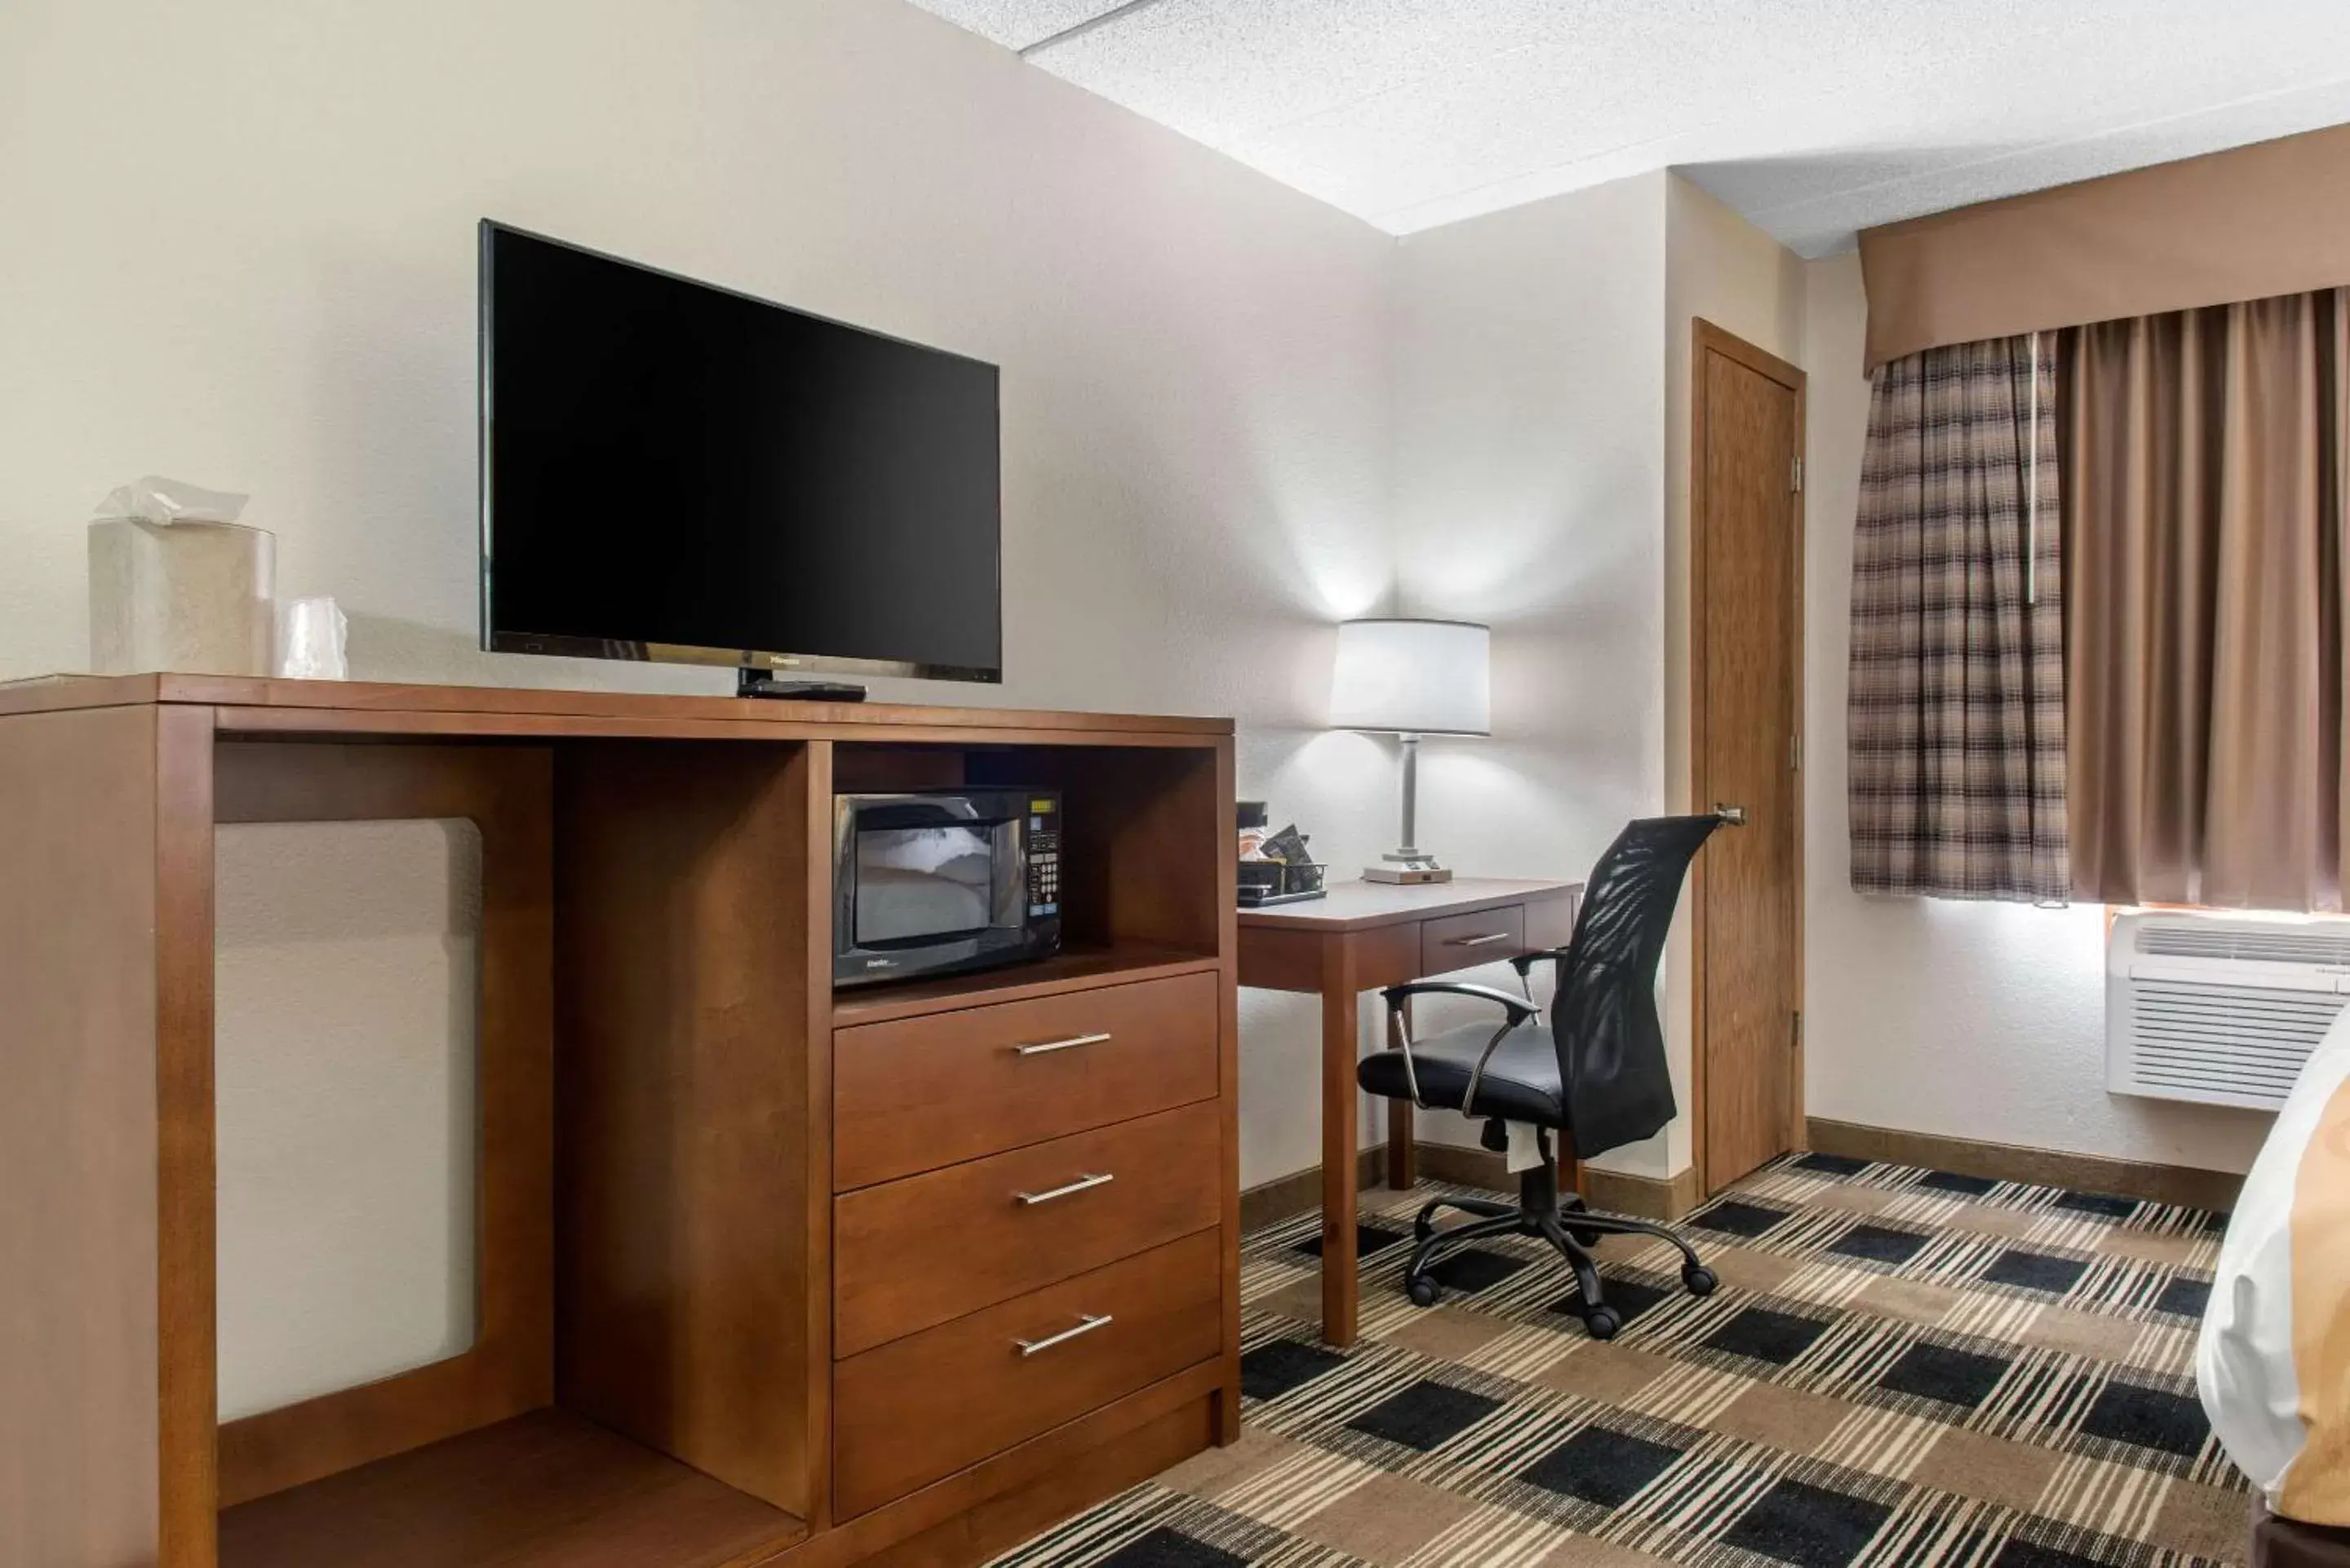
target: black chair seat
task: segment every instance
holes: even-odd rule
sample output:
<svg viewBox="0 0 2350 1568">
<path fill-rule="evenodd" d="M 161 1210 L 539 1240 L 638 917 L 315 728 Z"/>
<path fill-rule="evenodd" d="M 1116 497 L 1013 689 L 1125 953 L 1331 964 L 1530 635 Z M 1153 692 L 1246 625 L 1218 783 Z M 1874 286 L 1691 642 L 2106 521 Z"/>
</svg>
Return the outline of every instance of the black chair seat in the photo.
<svg viewBox="0 0 2350 1568">
<path fill-rule="evenodd" d="M 1474 1106 L 1461 1104 L 1477 1062 L 1492 1040 L 1499 1021 L 1465 1025 L 1411 1042 L 1411 1054 L 1423 1106 L 1466 1111 L 1478 1118 L 1494 1117 L 1558 1128 L 1565 1122 L 1558 1052 L 1548 1023 L 1530 1022 L 1513 1028 L 1493 1053 L 1478 1081 Z M 1409 1099 L 1413 1095 L 1400 1050 L 1374 1052 L 1360 1064 L 1357 1081 L 1367 1093 L 1385 1097 Z"/>
</svg>

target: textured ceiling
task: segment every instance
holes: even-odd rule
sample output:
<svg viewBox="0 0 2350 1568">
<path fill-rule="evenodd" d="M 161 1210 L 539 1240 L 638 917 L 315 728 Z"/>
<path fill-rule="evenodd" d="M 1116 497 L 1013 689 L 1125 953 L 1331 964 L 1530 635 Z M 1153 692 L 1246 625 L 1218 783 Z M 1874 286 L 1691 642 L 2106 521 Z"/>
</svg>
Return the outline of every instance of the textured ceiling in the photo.
<svg viewBox="0 0 2350 1568">
<path fill-rule="evenodd" d="M 917 5 L 1017 50 L 1081 29 L 1031 54 L 1031 62 L 1398 234 L 1661 167 L 1677 167 L 1796 250 L 1814 255 L 1842 248 L 1860 226 L 2350 120 L 2350 0 L 914 0 Z"/>
</svg>

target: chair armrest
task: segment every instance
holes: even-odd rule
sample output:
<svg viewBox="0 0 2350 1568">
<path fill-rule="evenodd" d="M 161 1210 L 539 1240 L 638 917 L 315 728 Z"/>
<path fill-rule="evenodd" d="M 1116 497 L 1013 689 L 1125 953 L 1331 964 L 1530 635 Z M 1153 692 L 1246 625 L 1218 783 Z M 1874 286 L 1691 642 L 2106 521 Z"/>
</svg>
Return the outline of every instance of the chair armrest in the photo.
<svg viewBox="0 0 2350 1568">
<path fill-rule="evenodd" d="M 1492 1002 L 1505 1008 L 1511 1027 L 1540 1016 L 1540 1009 L 1519 998 L 1495 988 L 1461 981 L 1420 981 L 1386 988 L 1380 993 L 1392 1012 L 1399 1012 L 1405 1002 L 1412 996 L 1429 994 L 1456 994 Z"/>
<path fill-rule="evenodd" d="M 1564 964 L 1571 951 L 1567 946 L 1555 948 L 1517 955 L 1506 961 L 1523 981 L 1528 978 L 1534 963 L 1546 961 Z"/>
</svg>

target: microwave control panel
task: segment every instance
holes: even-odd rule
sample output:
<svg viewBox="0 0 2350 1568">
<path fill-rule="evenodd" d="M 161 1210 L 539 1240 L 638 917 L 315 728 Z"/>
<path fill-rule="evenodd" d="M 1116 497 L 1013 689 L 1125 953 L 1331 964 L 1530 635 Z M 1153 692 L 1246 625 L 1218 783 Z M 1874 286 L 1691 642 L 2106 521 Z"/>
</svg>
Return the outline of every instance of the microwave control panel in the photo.
<svg viewBox="0 0 2350 1568">
<path fill-rule="evenodd" d="M 1031 799 L 1027 828 L 1027 862 L 1029 887 L 1029 915 L 1032 919 L 1057 916 L 1059 909 L 1059 838 L 1057 802 L 1042 796 Z"/>
</svg>

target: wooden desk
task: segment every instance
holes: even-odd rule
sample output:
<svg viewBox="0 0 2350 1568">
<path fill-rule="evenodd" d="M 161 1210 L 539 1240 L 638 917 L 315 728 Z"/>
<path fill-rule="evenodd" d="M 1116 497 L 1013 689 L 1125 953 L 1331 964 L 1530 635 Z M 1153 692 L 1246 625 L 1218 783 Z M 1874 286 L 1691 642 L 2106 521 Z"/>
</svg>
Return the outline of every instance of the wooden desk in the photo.
<svg viewBox="0 0 2350 1568">
<path fill-rule="evenodd" d="M 1239 913 L 1239 983 L 1246 987 L 1319 994 L 1322 1000 L 1323 1135 L 1323 1314 L 1325 1340 L 1343 1349 L 1357 1339 L 1357 1008 L 1360 992 L 1563 945 L 1570 940 L 1583 887 L 1579 882 L 1458 877 L 1450 883 L 1402 886 L 1356 881 L 1335 885 L 1326 899 Z M 1388 1152 L 1388 1184 L 1400 1190 L 1415 1179 L 1410 1103 L 1394 1101 Z"/>
</svg>

